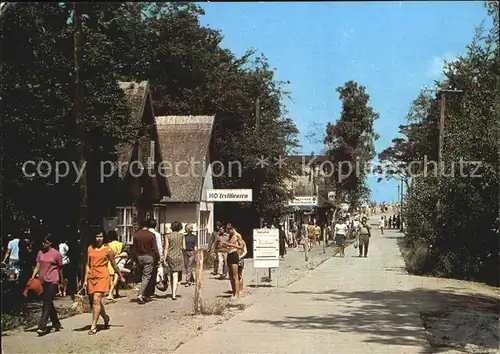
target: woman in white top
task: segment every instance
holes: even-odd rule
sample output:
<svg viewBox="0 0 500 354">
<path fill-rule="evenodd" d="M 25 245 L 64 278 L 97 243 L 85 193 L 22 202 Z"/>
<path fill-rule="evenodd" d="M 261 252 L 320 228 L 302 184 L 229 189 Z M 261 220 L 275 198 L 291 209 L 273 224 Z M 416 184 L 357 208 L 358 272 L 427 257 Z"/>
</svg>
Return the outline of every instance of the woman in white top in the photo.
<svg viewBox="0 0 500 354">
<path fill-rule="evenodd" d="M 61 281 L 58 296 L 66 297 L 67 290 L 69 281 L 74 279 L 70 279 L 73 274 L 71 271 L 70 259 L 68 254 L 69 252 L 69 247 L 66 241 L 64 239 L 59 245 L 59 252 L 62 257 L 62 274 L 63 278 Z M 71 291 L 69 295 L 72 295 Z M 76 277 L 75 280 L 76 282 Z"/>
<path fill-rule="evenodd" d="M 345 242 L 348 229 L 348 225 L 346 223 L 344 219 L 340 219 L 338 223 L 335 226 L 335 231 L 336 243 L 339 249 L 340 256 L 343 257 L 345 256 L 344 249 L 345 251 Z"/>
</svg>

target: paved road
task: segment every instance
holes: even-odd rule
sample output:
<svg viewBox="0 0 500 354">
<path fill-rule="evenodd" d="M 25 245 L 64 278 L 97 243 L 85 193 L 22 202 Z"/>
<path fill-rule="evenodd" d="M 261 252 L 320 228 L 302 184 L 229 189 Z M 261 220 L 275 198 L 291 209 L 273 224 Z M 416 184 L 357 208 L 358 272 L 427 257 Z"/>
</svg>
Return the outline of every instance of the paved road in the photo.
<svg viewBox="0 0 500 354">
<path fill-rule="evenodd" d="M 421 302 L 413 299 L 412 294 L 421 284 L 419 278 L 407 276 L 402 269 L 404 265 L 397 244 L 398 233 L 387 230 L 383 236 L 376 229 L 372 236 L 368 258 L 358 258 L 356 249 L 348 247 L 345 258 L 332 258 L 299 281 L 276 293 L 226 322 L 205 332 L 177 349 L 177 353 L 351 353 L 421 353 L 430 352 L 419 315 Z M 376 218 L 372 217 L 371 222 L 375 224 Z"/>
</svg>

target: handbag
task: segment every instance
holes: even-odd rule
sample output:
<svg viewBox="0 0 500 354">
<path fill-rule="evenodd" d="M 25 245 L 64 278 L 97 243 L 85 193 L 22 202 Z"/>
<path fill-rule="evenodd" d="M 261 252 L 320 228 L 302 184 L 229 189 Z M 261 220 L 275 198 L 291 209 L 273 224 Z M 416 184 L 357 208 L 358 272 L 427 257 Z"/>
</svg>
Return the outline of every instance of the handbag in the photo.
<svg viewBox="0 0 500 354">
<path fill-rule="evenodd" d="M 162 265 L 158 267 L 156 281 L 156 288 L 160 291 L 164 292 L 167 291 L 169 284 L 169 274 L 168 267 L 164 265 Z"/>
<path fill-rule="evenodd" d="M 356 239 L 353 246 L 355 246 L 353 247 L 357 249 L 359 247 L 359 243 L 358 239 Z"/>
<path fill-rule="evenodd" d="M 86 312 L 85 311 L 85 305 L 84 307 L 85 297 L 88 295 L 86 287 L 82 287 L 75 295 L 75 303 L 74 308 L 75 312 L 82 313 Z"/>
</svg>

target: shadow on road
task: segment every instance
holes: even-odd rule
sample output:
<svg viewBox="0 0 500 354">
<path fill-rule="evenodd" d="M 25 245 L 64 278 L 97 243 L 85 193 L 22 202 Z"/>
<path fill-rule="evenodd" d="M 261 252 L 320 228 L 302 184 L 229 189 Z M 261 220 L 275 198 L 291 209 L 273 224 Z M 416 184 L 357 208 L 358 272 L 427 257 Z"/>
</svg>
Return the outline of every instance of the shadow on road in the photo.
<svg viewBox="0 0 500 354">
<path fill-rule="evenodd" d="M 405 237 L 401 234 L 400 236 L 391 236 L 381 235 L 381 237 L 388 239 L 395 239 L 397 240 L 402 239 Z"/>
<path fill-rule="evenodd" d="M 409 291 L 344 292 L 332 290 L 324 292 L 287 292 L 291 294 L 307 297 L 309 301 L 321 301 L 342 304 L 343 314 L 327 314 L 323 316 L 286 317 L 282 320 L 251 320 L 250 323 L 262 323 L 290 329 L 335 331 L 364 333 L 368 336 L 365 342 L 392 345 L 417 346 L 422 345 L 422 339 L 428 340 L 433 348 L 431 352 L 438 352 L 438 348 L 449 347 L 460 349 L 468 344 L 490 349 L 498 349 L 499 345 L 498 331 L 499 315 L 499 300 L 492 297 L 448 291 L 437 291 L 421 289 L 414 289 Z M 427 338 L 415 337 L 423 325 L 426 329 Z M 311 295 L 318 295 L 311 299 Z"/>
</svg>

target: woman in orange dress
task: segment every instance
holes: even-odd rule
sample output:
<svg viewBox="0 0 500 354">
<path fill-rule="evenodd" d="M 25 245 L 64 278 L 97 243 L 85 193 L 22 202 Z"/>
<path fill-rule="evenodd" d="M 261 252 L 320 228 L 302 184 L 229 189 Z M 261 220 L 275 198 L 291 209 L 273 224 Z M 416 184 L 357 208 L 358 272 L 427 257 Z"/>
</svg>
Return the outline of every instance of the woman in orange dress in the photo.
<svg viewBox="0 0 500 354">
<path fill-rule="evenodd" d="M 91 328 L 88 334 L 93 335 L 97 333 L 97 323 L 100 316 L 103 318 L 105 328 L 109 328 L 110 317 L 106 314 L 104 305 L 102 299 L 104 293 L 108 292 L 110 287 L 110 276 L 108 266 L 108 261 L 123 282 L 124 280 L 118 267 L 115 262 L 115 256 L 113 251 L 104 243 L 104 234 L 100 233 L 95 236 L 95 240 L 88 249 L 88 256 L 84 284 L 88 289 L 93 316 Z"/>
</svg>

